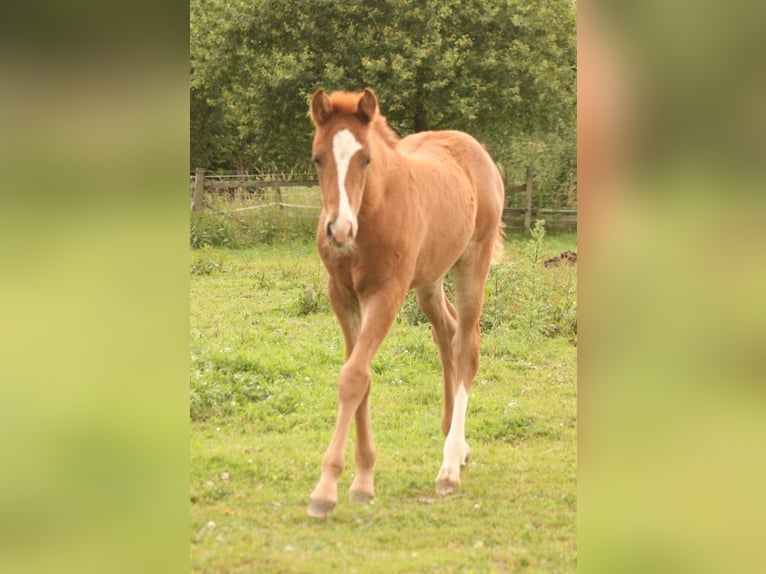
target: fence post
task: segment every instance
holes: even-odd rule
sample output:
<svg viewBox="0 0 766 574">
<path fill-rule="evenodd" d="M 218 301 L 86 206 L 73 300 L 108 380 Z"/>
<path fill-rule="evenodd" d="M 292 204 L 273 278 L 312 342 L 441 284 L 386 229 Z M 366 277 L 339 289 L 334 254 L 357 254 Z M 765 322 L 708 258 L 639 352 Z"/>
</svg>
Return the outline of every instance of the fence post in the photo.
<svg viewBox="0 0 766 574">
<path fill-rule="evenodd" d="M 526 187 L 525 209 L 524 218 L 524 229 L 528 232 L 531 228 L 532 204 L 533 180 L 533 171 L 532 166 L 527 166 Z"/>
<path fill-rule="evenodd" d="M 194 193 L 191 206 L 192 211 L 197 211 L 203 207 L 204 207 L 204 178 L 205 170 L 202 168 L 196 168 L 195 173 Z"/>
</svg>

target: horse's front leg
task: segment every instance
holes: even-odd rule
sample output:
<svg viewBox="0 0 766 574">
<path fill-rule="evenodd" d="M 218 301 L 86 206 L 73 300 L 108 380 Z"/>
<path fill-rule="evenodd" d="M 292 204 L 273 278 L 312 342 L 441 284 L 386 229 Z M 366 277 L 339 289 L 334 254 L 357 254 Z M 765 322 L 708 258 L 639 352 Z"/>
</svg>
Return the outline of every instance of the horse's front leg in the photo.
<svg viewBox="0 0 766 574">
<path fill-rule="evenodd" d="M 391 326 L 406 294 L 406 289 L 388 289 L 369 296 L 360 301 L 361 323 L 357 339 L 340 373 L 338 386 L 339 406 L 335 428 L 328 448 L 323 458 L 321 478 L 311 495 L 308 515 L 318 518 L 326 518 L 331 514 L 337 502 L 337 484 L 345 465 L 345 444 L 352 419 L 356 417 L 357 431 L 357 444 L 356 451 L 357 473 L 350 491 L 351 500 L 366 502 L 374 496 L 372 471 L 375 460 L 375 448 L 373 444 L 369 414 L 370 366 L 373 358 Z"/>
</svg>

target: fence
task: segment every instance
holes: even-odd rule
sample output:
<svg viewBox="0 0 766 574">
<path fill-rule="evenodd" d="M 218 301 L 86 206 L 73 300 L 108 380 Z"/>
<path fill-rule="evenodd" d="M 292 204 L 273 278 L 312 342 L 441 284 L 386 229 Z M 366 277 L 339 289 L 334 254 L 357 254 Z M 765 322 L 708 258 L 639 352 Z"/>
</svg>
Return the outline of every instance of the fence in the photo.
<svg viewBox="0 0 766 574">
<path fill-rule="evenodd" d="M 545 219 L 547 229 L 569 230 L 574 231 L 577 227 L 577 210 L 573 208 L 555 208 L 534 204 L 536 182 L 534 178 L 534 170 L 529 166 L 526 171 L 526 182 L 518 185 L 506 185 L 505 207 L 503 213 L 503 220 L 507 229 L 528 231 L 536 219 Z M 514 207 L 516 203 L 521 203 L 521 205 Z"/>
<path fill-rule="evenodd" d="M 313 174 L 296 173 L 241 175 L 206 174 L 205 170 L 198 168 L 191 177 L 190 185 L 192 193 L 191 209 L 196 211 L 210 205 L 209 195 L 218 196 L 227 195 L 233 199 L 237 195 L 238 203 L 230 202 L 223 211 L 230 214 L 276 207 L 282 210 L 289 210 L 291 217 L 317 217 L 320 208 L 317 190 L 318 182 Z M 535 182 L 531 166 L 526 172 L 526 182 L 519 185 L 507 186 L 503 219 L 508 230 L 529 230 L 535 219 L 545 219 L 547 229 L 577 230 L 577 210 L 545 207 L 534 204 Z M 523 206 L 512 206 L 522 198 Z M 291 193 L 285 192 L 292 187 Z"/>
</svg>

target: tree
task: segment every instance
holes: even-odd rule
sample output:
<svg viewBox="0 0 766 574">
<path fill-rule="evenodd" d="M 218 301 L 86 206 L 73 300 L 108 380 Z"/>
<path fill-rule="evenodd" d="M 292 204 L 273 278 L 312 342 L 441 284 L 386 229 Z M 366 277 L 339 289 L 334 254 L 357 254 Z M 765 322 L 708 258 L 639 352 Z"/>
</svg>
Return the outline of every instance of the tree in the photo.
<svg viewBox="0 0 766 574">
<path fill-rule="evenodd" d="M 307 160 L 312 130 L 306 114 L 308 98 L 316 90 L 375 88 L 390 124 L 403 134 L 430 129 L 461 129 L 473 133 L 500 155 L 512 138 L 574 137 L 575 99 L 575 7 L 572 0 L 525 0 L 464 2 L 460 0 L 384 0 L 376 2 L 333 2 L 326 0 L 301 3 L 284 0 L 237 1 L 223 0 L 191 0 L 192 164 L 238 168 L 274 165 L 284 169 Z"/>
</svg>

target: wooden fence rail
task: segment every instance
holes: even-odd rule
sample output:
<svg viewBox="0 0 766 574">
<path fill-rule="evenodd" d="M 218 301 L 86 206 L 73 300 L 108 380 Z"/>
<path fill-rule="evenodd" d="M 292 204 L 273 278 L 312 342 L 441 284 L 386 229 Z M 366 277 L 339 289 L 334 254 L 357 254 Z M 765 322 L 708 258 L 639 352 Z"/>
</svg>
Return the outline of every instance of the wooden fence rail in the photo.
<svg viewBox="0 0 766 574">
<path fill-rule="evenodd" d="M 535 182 L 533 170 L 530 165 L 527 169 L 525 184 L 506 187 L 506 200 L 512 196 L 524 192 L 524 207 L 505 207 L 503 211 L 503 219 L 507 227 L 513 229 L 523 228 L 527 232 L 531 227 L 533 217 L 550 216 L 546 221 L 548 228 L 569 229 L 577 229 L 577 210 L 535 207 L 532 200 Z M 314 187 L 319 185 L 317 179 L 307 178 L 303 173 L 300 178 L 293 179 L 291 175 L 282 174 L 263 176 L 259 179 L 243 179 L 236 175 L 226 180 L 220 176 L 205 177 L 205 170 L 198 167 L 192 180 L 193 197 L 191 203 L 191 210 L 196 211 L 205 207 L 205 190 L 215 190 L 248 188 L 255 189 L 292 187 Z M 242 211 L 271 206 L 267 205 L 239 208 L 232 211 Z M 306 206 L 283 204 L 288 207 L 308 207 Z M 523 215 L 523 221 L 519 223 L 520 215 Z"/>
</svg>

